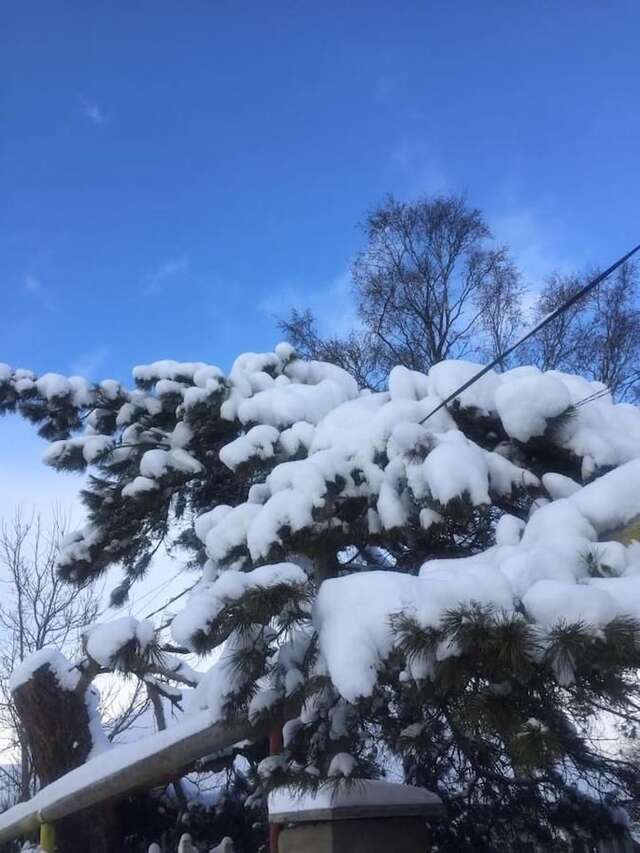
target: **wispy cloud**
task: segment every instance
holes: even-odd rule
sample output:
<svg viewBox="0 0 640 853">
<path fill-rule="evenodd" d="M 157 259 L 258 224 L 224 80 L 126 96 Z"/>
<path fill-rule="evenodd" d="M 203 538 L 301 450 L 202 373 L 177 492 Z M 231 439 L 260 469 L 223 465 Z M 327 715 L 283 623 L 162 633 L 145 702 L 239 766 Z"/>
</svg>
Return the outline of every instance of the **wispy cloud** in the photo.
<svg viewBox="0 0 640 853">
<path fill-rule="evenodd" d="M 526 285 L 536 291 L 552 271 L 567 272 L 580 266 L 579 262 L 563 254 L 557 235 L 565 231 L 547 215 L 534 207 L 516 206 L 488 213 L 488 221 L 497 241 L 509 247 L 523 276 Z"/>
<path fill-rule="evenodd" d="M 286 317 L 292 309 L 302 310 L 309 308 L 316 318 L 320 333 L 324 335 L 342 335 L 357 326 L 357 317 L 352 292 L 352 280 L 349 271 L 344 271 L 331 280 L 326 285 L 311 289 L 302 287 L 298 282 L 288 282 L 276 290 L 261 302 L 260 309 L 273 318 Z"/>
<path fill-rule="evenodd" d="M 105 346 L 100 346 L 80 354 L 70 363 L 70 370 L 72 374 L 81 376 L 88 379 L 95 379 L 98 369 L 103 365 L 110 355 L 110 349 Z"/>
<path fill-rule="evenodd" d="M 184 275 L 189 271 L 190 264 L 188 255 L 183 255 L 168 260 L 157 267 L 156 270 L 147 277 L 145 285 L 145 292 L 148 293 L 156 292 L 169 283 L 174 279 Z"/>
<path fill-rule="evenodd" d="M 43 293 L 42 285 L 39 279 L 34 276 L 30 274 L 26 274 L 24 278 L 23 287 L 26 293 L 39 294 Z"/>
<path fill-rule="evenodd" d="M 26 273 L 23 279 L 22 286 L 24 293 L 41 304 L 42 307 L 48 311 L 55 311 L 55 304 L 51 292 L 42 283 L 40 278 L 31 273 Z"/>
<path fill-rule="evenodd" d="M 399 192 L 405 198 L 413 198 L 425 194 L 438 194 L 446 191 L 448 184 L 447 176 L 443 165 L 437 153 L 423 141 L 407 137 L 400 140 L 391 153 L 391 163 L 396 174 Z"/>
<path fill-rule="evenodd" d="M 535 292 L 547 276 L 553 271 L 567 272 L 579 265 L 562 250 L 558 235 L 566 232 L 566 228 L 555 220 L 551 212 L 554 208 L 548 202 L 524 197 L 511 178 L 505 178 L 504 182 L 495 188 L 489 203 L 480 204 L 497 242 L 506 245 L 511 251 L 523 275 L 525 283 Z M 405 199 L 413 199 L 419 196 L 461 191 L 447 172 L 437 152 L 422 140 L 407 134 L 390 153 L 390 160 L 396 172 L 398 194 Z M 469 204 L 478 204 L 478 199 L 469 196 Z"/>
<path fill-rule="evenodd" d="M 97 102 L 83 98 L 81 99 L 82 113 L 86 119 L 96 125 L 104 125 L 108 120 L 108 115 Z"/>
<path fill-rule="evenodd" d="M 34 428 L 19 418 L 9 418 L 0 418 L 0 470 L 2 474 L 2 487 L 0 491 L 0 520 L 9 520 L 17 507 L 22 507 L 27 518 L 35 511 L 43 514 L 45 521 L 49 520 L 56 505 L 64 512 L 73 509 L 74 516 L 82 519 L 84 512 L 76 496 L 84 484 L 81 476 L 64 476 L 43 464 L 42 455 L 47 445 L 37 434 Z"/>
<path fill-rule="evenodd" d="M 580 267 L 580 262 L 564 253 L 557 235 L 563 233 L 563 228 L 541 209 L 514 205 L 497 208 L 489 206 L 485 209 L 486 217 L 498 243 L 508 246 L 522 274 L 527 291 L 524 303 L 525 310 L 530 308 L 547 276 L 553 271 L 567 272 Z M 345 334 L 360 325 L 352 292 L 352 277 L 347 269 L 325 285 L 313 288 L 304 287 L 300 281 L 290 281 L 277 288 L 260 303 L 261 310 L 272 318 L 286 318 L 292 309 L 303 310 L 309 307 L 316 319 L 320 333 L 324 336 Z"/>
<path fill-rule="evenodd" d="M 71 514 L 75 523 L 84 519 L 84 509 L 79 499 L 79 492 L 85 485 L 82 479 L 74 477 L 62 477 L 59 472 L 46 467 L 41 460 L 43 448 L 40 443 L 25 442 L 26 447 L 20 446 L 23 440 L 21 435 L 11 442 L 5 442 L 6 448 L 0 455 L 0 464 L 3 474 L 3 488 L 0 494 L 0 520 L 10 521 L 17 508 L 21 508 L 27 519 L 33 513 L 42 514 L 44 522 L 50 521 L 58 509 L 63 515 Z M 5 439 L 4 430 L 0 430 L 0 438 Z"/>
</svg>

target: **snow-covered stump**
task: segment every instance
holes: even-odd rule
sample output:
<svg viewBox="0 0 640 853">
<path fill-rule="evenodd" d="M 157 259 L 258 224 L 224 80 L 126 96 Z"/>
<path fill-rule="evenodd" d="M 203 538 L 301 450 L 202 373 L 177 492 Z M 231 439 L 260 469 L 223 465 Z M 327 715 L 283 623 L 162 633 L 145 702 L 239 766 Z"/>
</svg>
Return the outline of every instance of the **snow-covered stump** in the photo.
<svg viewBox="0 0 640 853">
<path fill-rule="evenodd" d="M 96 731 L 86 690 L 79 689 L 80 675 L 60 652 L 47 648 L 39 651 L 23 662 L 13 673 L 10 684 L 14 703 L 29 746 L 38 778 L 43 788 L 85 762 L 95 746 Z M 53 850 L 53 835 L 57 853 L 74 853 L 86 846 L 93 853 L 114 853 L 121 848 L 122 833 L 117 806 L 112 802 L 105 803 L 67 816 L 52 825 L 47 825 L 43 833 L 46 842 L 41 845 L 45 851 Z"/>
<path fill-rule="evenodd" d="M 282 790 L 271 795 L 269 801 L 269 821 L 282 827 L 279 838 L 278 853 L 396 853 L 424 853 L 431 849 L 429 823 L 442 819 L 443 804 L 436 794 L 419 788 L 376 780 L 363 780 L 351 782 L 336 789 L 332 787 L 321 788 L 316 794 L 303 794 L 298 796 Z"/>
</svg>

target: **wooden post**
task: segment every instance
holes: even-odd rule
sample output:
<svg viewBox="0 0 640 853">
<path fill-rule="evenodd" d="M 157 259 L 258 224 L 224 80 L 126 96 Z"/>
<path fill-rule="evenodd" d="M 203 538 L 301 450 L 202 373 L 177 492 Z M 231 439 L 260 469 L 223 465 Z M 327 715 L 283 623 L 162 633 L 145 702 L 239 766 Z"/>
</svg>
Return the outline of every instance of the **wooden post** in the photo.
<svg viewBox="0 0 640 853">
<path fill-rule="evenodd" d="M 40 827 L 40 836 L 39 845 L 44 853 L 55 853 L 55 828 L 53 824 L 49 823 L 42 823 Z"/>
</svg>

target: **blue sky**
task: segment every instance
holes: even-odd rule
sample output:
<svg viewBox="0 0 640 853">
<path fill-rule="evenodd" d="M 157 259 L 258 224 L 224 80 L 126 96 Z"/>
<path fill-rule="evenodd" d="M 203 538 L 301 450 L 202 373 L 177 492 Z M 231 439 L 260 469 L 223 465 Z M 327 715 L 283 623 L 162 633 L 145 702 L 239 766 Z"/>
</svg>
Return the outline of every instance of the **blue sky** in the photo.
<svg viewBox="0 0 640 853">
<path fill-rule="evenodd" d="M 640 6 L 635 2 L 369 2 L 109 2 L 24 2 L 5 3 L 0 38 L 0 187 L 0 359 L 18 366 L 126 379 L 133 364 L 161 358 L 205 360 L 227 367 L 237 352 L 270 348 L 278 337 L 271 315 L 292 305 L 312 304 L 326 329 L 343 329 L 350 320 L 347 263 L 360 242 L 356 222 L 389 191 L 406 198 L 438 191 L 466 192 L 470 201 L 484 209 L 499 239 L 509 243 L 533 284 L 552 268 L 608 263 L 639 240 L 638 222 L 640 126 Z M 40 447 L 25 424 L 0 420 L 0 511 L 11 501 L 70 495 L 76 482 L 39 473 Z"/>
</svg>

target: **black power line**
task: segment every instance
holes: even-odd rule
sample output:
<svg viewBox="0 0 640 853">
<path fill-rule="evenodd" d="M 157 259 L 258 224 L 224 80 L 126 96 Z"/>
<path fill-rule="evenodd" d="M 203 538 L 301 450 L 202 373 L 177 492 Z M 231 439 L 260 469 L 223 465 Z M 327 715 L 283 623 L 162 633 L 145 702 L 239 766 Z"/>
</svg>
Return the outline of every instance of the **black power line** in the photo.
<svg viewBox="0 0 640 853">
<path fill-rule="evenodd" d="M 521 338 L 499 355 L 489 364 L 480 370 L 470 379 L 457 389 L 437 406 L 418 423 L 422 424 L 447 405 L 511 354 L 521 345 L 554 319 L 562 314 L 603 281 L 617 269 L 632 257 L 640 248 L 639 244 L 574 294 L 566 301 L 544 317 L 537 325 L 525 333 Z"/>
</svg>

